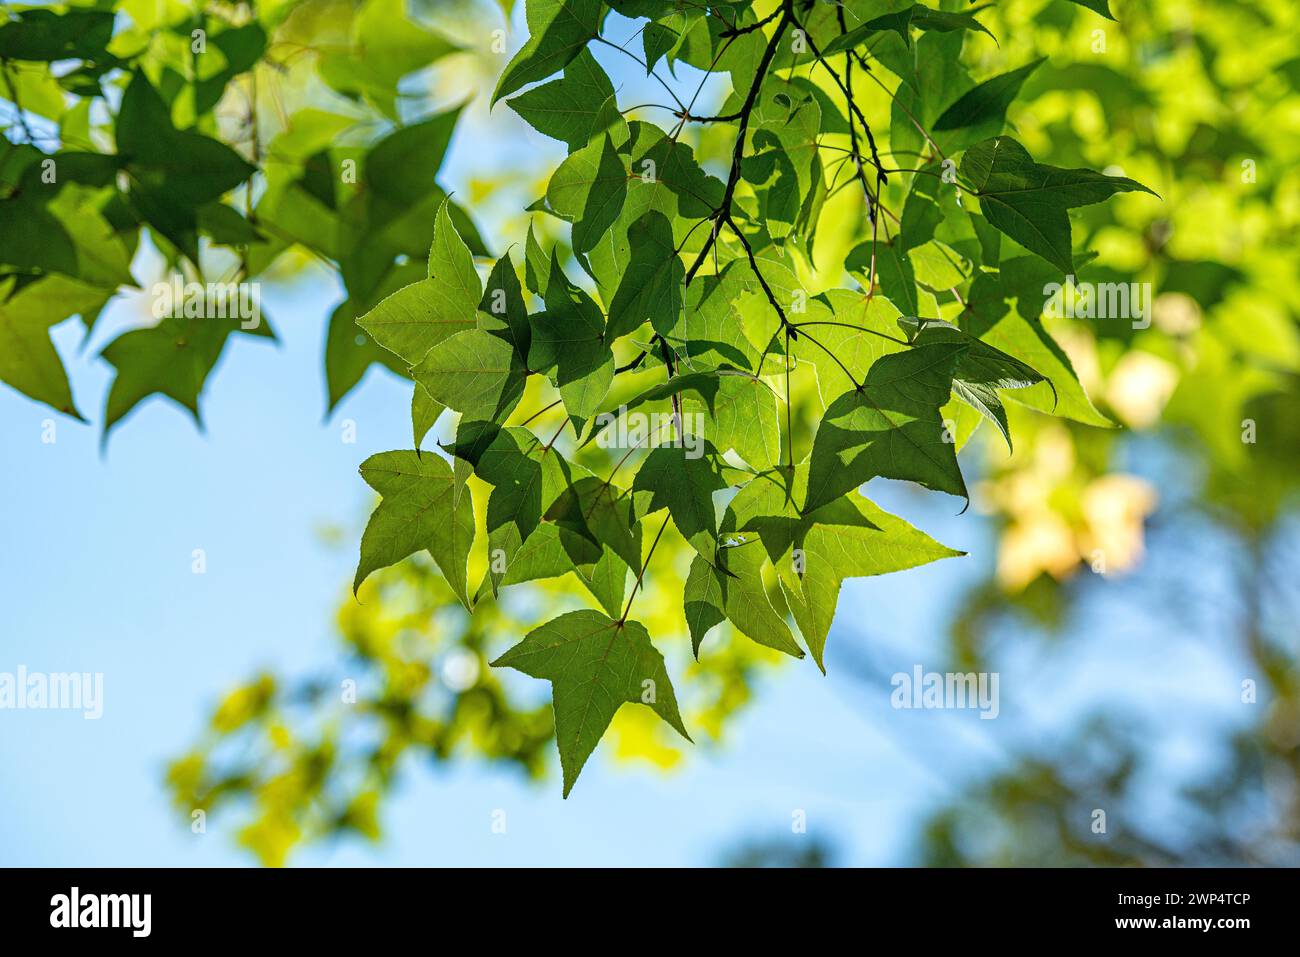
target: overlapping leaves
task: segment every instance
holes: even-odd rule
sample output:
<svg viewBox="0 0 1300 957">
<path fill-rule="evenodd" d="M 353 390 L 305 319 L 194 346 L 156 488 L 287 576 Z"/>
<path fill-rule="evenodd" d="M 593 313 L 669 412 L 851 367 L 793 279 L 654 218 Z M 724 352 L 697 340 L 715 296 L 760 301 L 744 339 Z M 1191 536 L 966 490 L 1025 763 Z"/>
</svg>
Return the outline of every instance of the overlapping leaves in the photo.
<svg viewBox="0 0 1300 957">
<path fill-rule="evenodd" d="M 1003 131 L 1007 112 L 1039 60 L 977 84 L 963 74 L 946 90 L 921 65 L 930 48 L 959 51 L 964 34 L 988 34 L 973 14 L 913 5 L 841 26 L 825 10 L 808 11 L 808 26 L 826 52 L 776 56 L 775 44 L 801 12 L 783 4 L 768 32 L 728 7 L 690 12 L 648 0 L 614 4 L 622 15 L 645 18 L 645 64 L 692 62 L 710 48 L 735 88 L 717 121 L 740 127 L 725 181 L 702 170 L 677 133 L 620 114 L 614 86 L 586 44 L 600 27 L 600 7 L 556 7 L 542 0 L 529 5 L 530 39 L 506 68 L 495 98 L 545 80 L 508 101 L 521 118 L 569 148 L 536 208 L 566 221 L 577 282 L 566 271 L 565 256 L 527 234 L 524 284 L 535 296 L 531 313 L 509 259 L 496 263 L 493 284 L 508 288 L 513 317 L 487 324 L 465 250 L 456 246 L 463 288 L 438 296 L 453 321 L 475 329 L 443 337 L 431 321 L 413 331 L 405 318 L 361 320 L 380 342 L 414 364 L 418 385 L 463 416 L 447 452 L 488 487 L 486 552 L 495 557 L 476 593 L 481 599 L 515 583 L 574 571 L 602 610 L 567 614 L 537 628 L 495 662 L 552 681 L 565 795 L 620 705 L 645 703 L 685 735 L 663 658 L 643 627 L 628 618 L 659 539 L 670 524 L 693 551 L 681 607 L 694 654 L 723 622 L 764 647 L 824 664 L 841 584 L 848 578 L 898 571 L 958 554 L 874 505 L 859 489 L 875 479 L 902 480 L 967 499 L 957 449 L 974 424 L 955 430 L 958 404 L 1012 440 L 1003 395 L 1086 420 L 1074 372 L 1033 316 L 1024 262 L 1036 254 L 1044 269 L 1075 267 L 1067 210 L 1145 187 L 1130 179 L 1042 166 Z M 897 229 L 873 227 L 845 264 L 865 289 L 810 292 L 801 280 L 827 186 L 822 154 L 828 135 L 845 141 L 873 214 L 888 180 L 865 144 L 875 142 L 859 110 L 812 83 L 770 69 L 835 56 L 862 67 L 861 48 L 882 35 L 895 37 L 881 62 L 900 73 L 906 95 L 948 148 L 963 151 L 958 178 L 927 131 L 921 139 L 932 151 L 904 183 Z M 511 418 L 513 398 L 529 375 L 543 375 L 557 394 L 586 465 Z M 591 455 L 621 418 L 650 410 L 665 416 L 666 434 L 638 433 L 617 461 Z M 824 404 L 810 440 L 797 434 L 789 408 L 791 375 L 813 372 Z M 631 395 L 616 382 L 619 355 L 636 357 L 619 371 L 652 379 Z M 727 36 L 747 37 L 748 61 L 716 57 Z M 444 258 L 455 227 L 440 216 L 433 258 Z M 427 279 L 385 301 L 420 299 Z"/>
<path fill-rule="evenodd" d="M 208 246 L 236 249 L 243 276 L 258 275 L 290 249 L 305 249 L 337 270 L 346 296 L 329 319 L 325 366 L 331 408 L 378 362 L 410 380 L 413 449 L 378 453 L 361 466 L 379 502 L 362 537 L 356 587 L 377 569 L 428 552 L 467 609 L 523 582 L 574 573 L 599 607 L 544 622 L 495 662 L 552 682 L 565 795 L 623 703 L 645 704 L 682 735 L 687 734 L 663 655 L 631 615 L 637 596 L 652 589 L 654 547 L 668 533 L 690 546 L 680 617 L 696 656 L 723 623 L 760 645 L 822 666 L 844 580 L 902 570 L 956 554 L 870 502 L 862 487 L 885 479 L 967 497 L 957 449 L 982 420 L 1013 441 L 1004 399 L 1094 425 L 1109 424 L 1088 398 L 1067 355 L 1040 320 L 1043 286 L 1084 265 L 1069 211 L 1147 188 L 1132 178 L 1039 164 L 1007 131 L 1022 89 L 1043 61 L 1029 58 L 978 78 L 967 68 L 996 48 L 978 7 L 871 2 L 684 5 L 667 0 L 526 0 L 527 38 L 508 62 L 491 97 L 567 151 L 531 210 L 561 230 L 528 230 L 522 250 L 491 261 L 470 217 L 437 181 L 463 107 L 413 114 L 401 108 L 406 77 L 459 51 L 445 36 L 404 22 L 397 0 L 371 0 L 346 14 L 345 49 L 321 55 L 314 77 L 383 126 L 359 138 L 355 115 L 300 111 L 272 143 L 221 141 L 214 107 L 275 41 L 273 16 L 213 29 L 219 62 L 187 75 L 142 53 L 121 59 L 113 18 L 101 10 L 25 11 L 0 27 L 0 60 L 42 64 L 72 60 L 61 89 L 112 105 L 111 152 L 58 151 L 58 182 L 43 179 L 45 153 L 29 142 L 5 152 L 0 173 L 0 380 L 69 415 L 80 415 L 48 329 L 75 313 L 89 326 L 115 288 L 126 283 L 138 237 L 147 232 L 172 264 L 198 267 Z M 118 337 L 102 354 L 117 371 L 104 416 L 110 426 L 149 394 L 166 394 L 198 416 L 198 397 L 226 342 L 239 324 L 170 317 Z M 688 95 L 635 112 L 624 102 L 601 36 L 612 12 L 639 22 L 640 71 L 720 78 L 710 115 Z M 818 227 L 830 198 L 845 188 L 862 202 L 843 266 L 857 287 L 811 288 L 811 277 L 836 279 L 818 255 Z M 607 455 L 597 438 L 629 412 L 659 412 L 667 426 Z M 554 398 L 559 424 L 542 434 L 525 394 Z M 1074 2 L 1109 18 L 1105 0 Z M 889 129 L 871 129 L 867 117 L 889 116 Z"/>
</svg>

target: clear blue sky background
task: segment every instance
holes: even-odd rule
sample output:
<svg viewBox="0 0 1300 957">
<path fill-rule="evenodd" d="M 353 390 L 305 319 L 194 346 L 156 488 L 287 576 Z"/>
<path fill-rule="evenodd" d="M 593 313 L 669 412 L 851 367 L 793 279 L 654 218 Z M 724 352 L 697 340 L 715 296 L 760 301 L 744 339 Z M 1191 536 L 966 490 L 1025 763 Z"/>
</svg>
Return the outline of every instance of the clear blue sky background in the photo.
<svg viewBox="0 0 1300 957">
<path fill-rule="evenodd" d="M 409 447 L 409 386 L 377 367 L 327 423 L 322 370 L 325 322 L 338 290 L 322 283 L 290 290 L 266 290 L 265 307 L 281 342 L 234 337 L 203 395 L 206 435 L 167 400 L 151 399 L 117 430 L 101 456 L 98 429 L 58 418 L 56 444 L 40 442 L 48 411 L 0 385 L 0 670 L 103 672 L 105 713 L 97 723 L 60 711 L 0 712 L 0 865 L 247 865 L 219 814 L 196 836 L 168 804 L 162 782 L 167 760 L 188 748 L 220 694 L 261 667 L 298 675 L 332 662 L 339 646 L 330 623 L 355 565 L 355 550 L 324 548 L 317 532 L 323 524 L 344 524 L 352 546 L 371 498 L 356 468 L 372 452 Z M 1117 702 L 1161 728 L 1162 773 L 1184 773 L 1214 759 L 1196 744 L 1202 721 L 1228 722 L 1241 715 L 1231 657 L 1224 648 L 1183 635 L 1154 609 L 1150 620 L 1098 606 L 1085 610 L 1086 642 L 1055 646 L 1027 643 L 1002 663 L 1002 717 L 980 722 L 976 713 L 892 711 L 887 675 L 919 665 L 943 671 L 939 649 L 952 601 L 993 552 L 989 529 L 973 510 L 958 518 L 956 500 L 877 483 L 870 494 L 970 557 L 846 586 L 829 646 L 829 679 L 808 663 L 779 670 L 736 722 L 725 748 L 695 750 L 683 769 L 665 776 L 640 766 L 613 766 L 599 750 L 569 801 L 561 801 L 556 778 L 532 786 L 510 771 L 466 761 L 443 771 L 410 765 L 382 817 L 388 837 L 378 847 L 349 839 L 296 856 L 302 864 L 704 864 L 746 841 L 791 841 L 791 811 L 806 810 L 810 837 L 831 841 L 842 864 L 898 864 L 910 861 L 919 820 L 1024 741 L 1045 742 L 1086 708 Z M 98 421 L 112 370 L 96 355 L 106 342 L 143 317 L 127 303 L 104 318 L 87 347 L 75 319 L 54 331 L 81 409 Z M 484 130 L 471 125 L 454 145 L 444 183 L 455 188 L 490 162 L 518 162 L 475 147 Z M 836 673 L 836 648 L 854 648 L 881 673 L 871 681 Z M 357 422 L 357 444 L 341 442 L 340 419 Z M 206 550 L 207 574 L 191 574 L 191 552 Z M 491 813 L 507 810 L 507 834 L 491 833 Z M 539 137 L 532 161 L 552 159 Z"/>
</svg>

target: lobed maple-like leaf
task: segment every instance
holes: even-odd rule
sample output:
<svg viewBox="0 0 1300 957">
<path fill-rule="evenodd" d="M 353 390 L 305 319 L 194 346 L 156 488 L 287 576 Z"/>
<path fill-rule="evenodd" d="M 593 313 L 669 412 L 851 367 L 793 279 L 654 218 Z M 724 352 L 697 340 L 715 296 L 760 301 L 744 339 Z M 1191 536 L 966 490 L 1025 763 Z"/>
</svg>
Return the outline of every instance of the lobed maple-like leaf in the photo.
<svg viewBox="0 0 1300 957">
<path fill-rule="evenodd" d="M 533 677 L 548 679 L 552 684 L 557 738 L 563 773 L 563 795 L 567 797 L 586 762 L 619 708 L 628 702 L 646 705 L 685 738 L 690 740 L 679 713 L 674 691 L 661 654 L 652 644 L 648 633 L 640 622 L 616 620 L 593 610 L 570 612 L 528 633 L 523 641 L 492 662 L 492 666 L 511 667 Z"/>
</svg>

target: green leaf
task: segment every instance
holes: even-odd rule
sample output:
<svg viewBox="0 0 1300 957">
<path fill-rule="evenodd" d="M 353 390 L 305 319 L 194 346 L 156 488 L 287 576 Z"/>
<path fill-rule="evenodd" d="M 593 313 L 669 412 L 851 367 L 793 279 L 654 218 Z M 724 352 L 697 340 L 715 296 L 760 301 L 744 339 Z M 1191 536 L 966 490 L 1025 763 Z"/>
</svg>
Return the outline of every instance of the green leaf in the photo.
<svg viewBox="0 0 1300 957">
<path fill-rule="evenodd" d="M 525 284 L 529 291 L 538 296 L 543 296 L 550 276 L 550 261 L 537 239 L 531 220 L 530 222 L 525 245 Z"/>
<path fill-rule="evenodd" d="M 618 710 L 624 703 L 646 704 L 688 741 L 662 655 L 655 649 L 644 626 L 636 621 L 619 621 L 592 610 L 570 612 L 530 632 L 523 641 L 491 663 L 498 667 L 511 667 L 533 677 L 546 679 L 552 682 L 557 740 L 564 779 L 563 795 L 567 798 L 580 772 Z"/>
<path fill-rule="evenodd" d="M 511 60 L 503 72 L 491 99 L 491 105 L 529 83 L 544 79 L 561 70 L 584 49 L 588 41 L 597 36 L 604 6 L 599 0 L 526 0 L 525 9 L 530 38 Z"/>
<path fill-rule="evenodd" d="M 385 223 L 401 215 L 433 194 L 441 195 L 436 179 L 463 107 L 457 107 L 408 126 L 399 127 L 375 144 L 366 155 L 363 172 L 366 194 L 373 200 L 370 213 L 376 224 Z"/>
<path fill-rule="evenodd" d="M 1068 274 L 1073 273 L 1074 265 L 1068 209 L 1098 203 L 1120 192 L 1140 191 L 1155 195 L 1153 191 L 1132 179 L 1105 175 L 1089 169 L 1066 169 L 1036 163 L 1022 145 L 1009 137 L 999 136 L 982 142 L 966 151 L 961 162 L 961 175 L 980 198 L 981 208 L 987 221 L 999 230 Z"/>
<path fill-rule="evenodd" d="M 458 333 L 474 329 L 477 324 L 477 299 L 468 307 L 445 296 L 445 286 L 440 280 L 428 278 L 404 287 L 381 301 L 369 312 L 357 320 L 357 324 L 378 344 L 401 358 L 407 365 L 415 365 L 428 355 L 433 347 Z"/>
<path fill-rule="evenodd" d="M 774 77 L 767 81 L 752 113 L 754 128 L 753 142 L 754 154 L 744 159 L 744 177 L 755 187 L 759 202 L 759 215 L 772 237 L 782 239 L 792 231 L 807 198 L 814 190 L 814 178 L 820 179 L 818 160 L 818 143 L 821 133 L 821 110 L 817 99 L 804 88 Z"/>
<path fill-rule="evenodd" d="M 590 271 L 598 283 L 603 301 L 611 302 L 623 280 L 632 256 L 629 230 L 651 210 L 663 214 L 673 226 L 675 244 L 682 247 L 687 241 L 689 229 L 700 219 L 709 216 L 720 201 L 724 187 L 720 180 L 705 173 L 698 164 L 690 147 L 672 140 L 663 130 L 651 124 L 634 121 L 628 124 L 629 137 L 618 148 L 630 171 L 622 208 L 611 228 L 605 230 L 587 255 Z M 696 236 L 702 238 L 705 231 L 697 229 Z"/>
<path fill-rule="evenodd" d="M 494 331 L 513 345 L 519 356 L 528 356 L 531 340 L 531 327 L 522 288 L 508 251 L 494 266 L 484 289 L 482 300 L 479 305 L 479 328 Z"/>
<path fill-rule="evenodd" d="M 835 614 L 841 585 L 845 579 L 892 573 L 963 553 L 944 546 L 854 491 L 805 516 L 796 505 L 805 498 L 809 467 L 805 462 L 797 467 L 792 478 L 788 469 L 774 469 L 755 476 L 733 499 L 724 518 L 723 537 L 748 538 L 756 535 L 777 573 L 792 612 L 810 652 L 823 673 L 825 643 Z"/>
<path fill-rule="evenodd" d="M 589 544 L 584 538 L 564 532 L 558 524 L 544 522 L 536 528 L 510 558 L 505 573 L 496 584 L 498 588 L 527 581 L 557 577 L 573 572 L 609 615 L 620 615 L 626 595 L 629 573 L 634 569 L 612 548 L 602 544 L 596 562 L 590 562 L 591 549 L 584 547 L 577 558 L 574 554 L 574 545 L 585 546 Z M 641 527 L 638 523 L 631 531 L 639 554 L 641 546 Z M 480 589 L 480 596 L 491 593 L 492 577 L 487 576 Z"/>
<path fill-rule="evenodd" d="M 328 410 L 333 411 L 348 392 L 357 385 L 370 367 L 377 362 L 403 377 L 409 377 L 409 364 L 395 354 L 378 346 L 356 323 L 356 301 L 350 298 L 339 305 L 331 315 L 326 338 L 324 363 L 328 398 Z M 401 279 L 421 274 L 425 271 L 416 264 L 409 263 L 394 270 L 391 278 L 401 288 Z"/>
<path fill-rule="evenodd" d="M 608 77 L 588 50 L 584 48 L 564 69 L 563 77 L 535 87 L 509 100 L 507 104 L 537 131 L 567 144 L 570 152 L 580 149 L 596 135 L 603 132 L 612 115 L 602 107 L 614 94 L 614 89 Z"/>
<path fill-rule="evenodd" d="M 777 395 L 764 381 L 746 373 L 733 373 L 722 370 L 717 379 L 717 392 L 709 402 L 691 395 L 684 397 L 682 405 L 684 414 L 704 413 L 708 416 L 712 427 L 708 432 L 719 451 L 734 450 L 737 455 L 752 467 L 760 470 L 776 464 L 780 457 L 781 442 Z"/>
<path fill-rule="evenodd" d="M 598 410 L 613 380 L 614 368 L 613 354 L 605 339 L 604 316 L 588 294 L 570 282 L 564 274 L 557 258 L 553 255 L 545 294 L 546 312 L 534 317 L 528 362 L 529 368 L 548 376 L 559 391 L 565 407 L 577 430 Z"/>
<path fill-rule="evenodd" d="M 414 383 L 411 410 L 414 445 L 418 449 L 426 436 L 436 423 L 446 406 L 431 397 L 422 384 Z"/>
<path fill-rule="evenodd" d="M 574 466 L 574 479 L 545 511 L 544 521 L 559 530 L 561 542 L 577 564 L 595 563 L 605 548 L 612 550 L 627 567 L 638 567 L 640 560 L 640 537 L 637 533 L 639 515 L 635 514 L 632 496 L 622 488 L 598 477 L 579 466 Z"/>
<path fill-rule="evenodd" d="M 219 198 L 249 177 L 255 169 L 226 144 L 197 133 L 175 129 L 166 103 L 141 72 L 134 73 L 123 95 L 115 127 L 118 153 L 132 177 L 131 200 L 143 218 L 193 260 L 197 260 L 197 207 Z"/>
<path fill-rule="evenodd" d="M 633 482 L 632 491 L 637 517 L 642 518 L 666 507 L 677 529 L 696 551 L 712 560 L 717 547 L 717 522 L 711 494 L 727 486 L 718 468 L 716 450 L 700 436 L 696 447 L 702 454 L 694 455 L 692 450 L 674 445 L 661 445 L 652 449 L 642 464 Z"/>
<path fill-rule="evenodd" d="M 684 308 L 676 326 L 664 336 L 672 348 L 682 355 L 689 357 L 694 367 L 727 367 L 755 370 L 760 352 L 746 335 L 738 318 L 736 302 L 746 292 L 753 275 L 746 262 L 735 260 L 724 266 L 720 274 L 696 276 L 685 290 Z"/>
<path fill-rule="evenodd" d="M 412 451 L 393 451 L 375 454 L 364 462 L 359 471 L 368 485 L 381 495 L 381 502 L 373 512 L 362 537 L 359 563 L 354 580 L 354 593 L 373 571 L 399 562 L 420 551 L 427 549 L 465 607 L 471 607 L 467 592 L 467 562 L 475 532 L 472 499 L 466 482 L 468 467 L 458 462 L 455 469 L 437 454 Z"/>
<path fill-rule="evenodd" d="M 1004 261 L 999 275 L 982 274 L 975 279 L 968 296 L 964 324 L 967 331 L 988 345 L 1015 357 L 1043 375 L 1049 381 L 1015 392 L 1014 400 L 1035 409 L 1097 427 L 1110 428 L 1115 424 L 1096 410 L 1081 384 L 1068 356 L 1040 321 L 1046 296 L 1045 285 L 1055 273 L 1051 266 L 1036 257 L 1024 256 Z M 1015 308 L 1009 310 L 1007 302 L 1016 302 Z"/>
<path fill-rule="evenodd" d="M 0 380 L 28 396 L 74 418 L 82 420 L 73 400 L 64 367 L 49 337 L 49 328 L 76 314 L 94 316 L 112 294 L 112 290 L 98 289 L 60 276 L 51 276 L 25 285 L 17 293 L 13 293 L 14 279 L 0 280 Z"/>
<path fill-rule="evenodd" d="M 656 331 L 662 334 L 669 332 L 675 326 L 682 307 L 682 292 L 686 269 L 676 250 L 671 223 L 662 213 L 651 209 L 629 227 L 627 235 L 632 255 L 609 309 L 609 325 L 607 337 L 610 341 L 634 331 L 648 319 Z"/>
<path fill-rule="evenodd" d="M 711 411 L 721 384 L 721 374 L 715 370 L 701 372 L 680 374 L 646 388 L 632 397 L 613 406 L 608 405 L 596 415 L 595 426 L 582 443 L 583 447 L 600 438 L 609 428 L 617 423 L 620 416 L 634 411 L 646 404 L 663 404 L 674 395 L 683 395 L 683 410 L 688 401 Z M 688 394 L 693 395 L 695 399 L 687 399 Z"/>
<path fill-rule="evenodd" d="M 899 351 L 907 346 L 897 324 L 900 312 L 887 297 L 878 294 L 869 298 L 864 293 L 843 289 L 832 289 L 808 299 L 806 321 L 820 323 L 803 329 L 794 347 L 798 362 L 810 364 L 815 370 L 822 409 L 866 378 L 870 368 L 881 356 Z M 809 338 L 815 338 L 826 351 L 810 344 Z M 827 322 L 843 323 L 841 325 L 822 325 Z"/>
<path fill-rule="evenodd" d="M 1071 0 L 1069 1 L 1084 7 L 1100 15 L 1107 19 L 1114 21 L 1115 19 L 1109 8 L 1109 0 Z"/>
<path fill-rule="evenodd" d="M 412 370 L 413 376 L 432 399 L 461 413 L 469 421 L 501 422 L 514 408 L 523 396 L 526 374 L 517 352 L 511 343 L 484 329 L 473 328 L 455 334 L 430 350 Z"/>
<path fill-rule="evenodd" d="M 845 393 L 829 405 L 815 435 L 804 512 L 815 510 L 877 476 L 912 481 L 932 489 L 968 497 L 956 458 L 954 443 L 947 439 L 939 410 L 949 399 L 957 363 L 966 346 L 951 343 L 921 346 L 882 357 L 873 364 L 861 388 Z"/>
<path fill-rule="evenodd" d="M 512 427 L 498 430 L 479 456 L 475 469 L 476 474 L 493 487 L 487 506 L 487 525 L 490 552 L 493 558 L 489 573 L 495 589 L 513 563 L 515 554 L 539 525 L 545 513 L 583 471 L 568 463 L 556 449 L 546 447 L 532 432 L 522 428 Z M 506 564 L 503 571 L 496 560 L 498 549 Z"/>
<path fill-rule="evenodd" d="M 117 370 L 107 398 L 104 423 L 105 441 L 112 427 L 145 398 L 155 394 L 165 395 L 189 411 L 197 423 L 202 424 L 197 402 L 208 375 L 219 359 L 229 335 L 238 328 L 237 322 L 204 318 L 191 319 L 169 317 L 154 326 L 126 332 L 105 347 L 101 355 Z"/>
<path fill-rule="evenodd" d="M 1014 101 L 1025 81 L 1047 58 L 1041 58 L 1022 67 L 982 82 L 955 100 L 935 121 L 931 128 L 933 132 L 953 130 L 983 125 L 991 122 L 1001 125 L 1004 121 L 1007 108 Z"/>
<path fill-rule="evenodd" d="M 870 285 L 873 253 L 874 259 L 875 280 L 886 298 L 905 314 L 915 314 L 920 311 L 914 266 L 908 254 L 904 235 L 900 234 L 891 241 L 877 240 L 868 240 L 853 248 L 846 258 L 845 268 L 860 278 L 865 289 Z"/>
<path fill-rule="evenodd" d="M 198 114 L 209 113 L 220 101 L 230 81 L 236 77 L 255 68 L 265 51 L 267 40 L 266 32 L 260 23 L 254 21 L 241 26 L 224 29 L 210 35 L 210 42 L 225 58 L 224 68 L 216 74 L 202 78 L 194 86 L 194 111 Z"/>
<path fill-rule="evenodd" d="M 573 153 L 559 165 L 548 184 L 547 198 L 551 208 L 559 215 L 572 223 L 572 242 L 575 253 L 589 252 L 617 218 L 627 196 L 629 173 L 607 133 Z"/>
<path fill-rule="evenodd" d="M 944 222 L 944 211 L 938 200 L 939 180 L 934 176 L 918 174 L 912 180 L 902 213 L 896 242 L 905 251 L 921 246 L 933 239 L 936 231 Z M 939 172 L 939 167 L 933 166 L 929 172 Z"/>
<path fill-rule="evenodd" d="M 910 27 L 916 27 L 925 31 L 948 32 L 959 30 L 973 30 L 993 36 L 972 14 L 935 10 L 920 4 L 916 4 L 897 11 L 880 15 L 841 35 L 822 48 L 823 55 L 827 57 L 857 47 L 874 34 L 884 31 L 895 31 L 907 45 L 911 44 Z"/>
<path fill-rule="evenodd" d="M 899 81 L 890 107 L 889 140 L 894 152 L 907 151 L 904 155 L 932 153 L 927 140 L 919 127 L 929 130 L 943 107 L 975 85 L 962 61 L 965 33 L 955 32 L 924 32 L 910 49 L 901 43 L 879 42 L 871 47 L 883 65 L 898 75 Z M 942 135 L 932 135 L 942 150 Z"/>
<path fill-rule="evenodd" d="M 111 11 L 71 10 L 61 13 L 40 9 L 14 11 L 14 19 L 0 26 L 0 58 L 18 60 L 53 62 L 72 58 L 93 59 L 103 56 L 113 31 L 114 15 Z"/>
<path fill-rule="evenodd" d="M 670 53 L 669 62 L 670 68 L 677 61 L 684 62 L 701 71 L 730 74 L 732 90 L 747 90 L 754 78 L 767 41 L 766 36 L 760 31 L 751 31 L 727 38 L 722 35 L 731 26 L 743 28 L 757 22 L 757 16 L 744 2 L 736 4 L 709 5 L 715 15 L 691 17 L 683 33 L 682 42 Z M 674 2 L 670 9 L 681 10 L 686 4 L 679 5 Z"/>
<path fill-rule="evenodd" d="M 438 211 L 433 242 L 429 254 L 428 278 L 399 290 L 358 320 L 358 324 L 381 346 L 399 356 L 410 365 L 416 365 L 437 345 L 458 333 L 475 328 L 477 321 L 477 309 L 484 293 L 469 250 L 451 222 L 448 202 L 444 201 Z"/>
<path fill-rule="evenodd" d="M 624 489 L 595 475 L 581 465 L 566 463 L 561 473 L 558 493 L 545 509 L 541 522 L 525 538 L 522 546 L 510 554 L 504 576 L 500 576 L 499 585 L 558 575 L 576 569 L 584 570 L 589 578 L 596 564 L 608 551 L 617 556 L 625 570 L 640 566 L 640 526 L 634 514 L 631 495 Z"/>
<path fill-rule="evenodd" d="M 14 147 L 7 156 L 14 175 L 0 177 L 0 182 L 13 181 L 13 190 L 7 199 L 0 200 L 0 263 L 17 267 L 22 271 L 57 273 L 97 286 L 111 287 L 135 283 L 129 269 L 133 248 L 103 214 L 103 187 L 112 183 L 120 167 L 116 157 L 66 151 L 47 156 L 29 146 Z M 57 179 L 47 183 L 47 173 Z"/>
<path fill-rule="evenodd" d="M 993 34 L 988 30 L 971 14 L 938 10 L 918 4 L 912 7 L 912 25 L 926 31 L 949 32 L 960 30 L 972 30 L 985 33 L 993 39 Z"/>
<path fill-rule="evenodd" d="M 738 542 L 734 546 L 718 548 L 715 565 L 699 553 L 694 557 L 684 590 L 684 607 L 694 653 L 698 659 L 700 645 L 711 629 L 724 621 L 729 621 L 744 635 L 759 644 L 798 658 L 804 657 L 804 652 L 795 641 L 785 620 L 774 609 L 766 593 L 762 579 L 764 553 L 754 542 Z"/>
<path fill-rule="evenodd" d="M 231 207 L 219 202 L 212 202 L 198 208 L 197 213 L 197 227 L 216 244 L 238 247 L 265 241 L 264 237 L 238 212 Z"/>
<path fill-rule="evenodd" d="M 1042 381 L 1052 386 L 1046 378 L 1028 365 L 951 324 L 941 320 L 908 318 L 901 321 L 914 345 L 954 343 L 965 347 L 959 358 L 953 382 L 954 394 L 996 425 L 1011 451 L 1012 444 L 1005 411 L 998 395 L 998 390 L 1028 388 Z"/>
<path fill-rule="evenodd" d="M 652 21 L 645 26 L 642 32 L 643 48 L 645 59 L 647 75 L 651 74 L 659 59 L 674 49 L 681 40 L 681 34 L 678 30 L 663 23 Z M 681 18 L 681 13 L 676 15 Z"/>
</svg>

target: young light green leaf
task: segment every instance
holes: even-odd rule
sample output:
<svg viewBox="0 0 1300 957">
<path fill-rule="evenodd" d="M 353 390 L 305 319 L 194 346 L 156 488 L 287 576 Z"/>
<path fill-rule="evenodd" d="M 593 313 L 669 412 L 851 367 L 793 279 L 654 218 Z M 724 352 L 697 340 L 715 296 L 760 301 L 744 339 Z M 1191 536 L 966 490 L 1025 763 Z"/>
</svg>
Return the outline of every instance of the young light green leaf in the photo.
<svg viewBox="0 0 1300 957">
<path fill-rule="evenodd" d="M 701 643 L 714 626 L 728 620 L 743 634 L 757 643 L 797 658 L 803 658 L 804 652 L 795 641 L 785 620 L 774 609 L 765 591 L 762 579 L 763 552 L 756 541 L 736 542 L 730 546 L 718 548 L 715 565 L 699 553 L 694 557 L 684 591 L 684 607 L 694 653 L 698 659 Z"/>
<path fill-rule="evenodd" d="M 567 797 L 580 772 L 619 708 L 625 703 L 645 704 L 689 741 L 682 720 L 662 655 L 655 649 L 644 626 L 640 622 L 616 620 L 590 609 L 566 614 L 530 632 L 523 641 L 491 663 L 498 667 L 511 667 L 533 677 L 546 679 L 552 682 L 557 739 L 564 779 L 563 794 Z"/>
<path fill-rule="evenodd" d="M 444 200 L 437 213 L 434 238 L 429 254 L 428 278 L 400 289 L 358 320 L 357 324 L 379 344 L 412 365 L 420 363 L 436 345 L 461 332 L 474 328 L 477 322 L 476 310 L 484 293 L 469 250 L 452 223 L 449 214 L 449 202 Z"/>
<path fill-rule="evenodd" d="M 466 483 L 468 467 L 458 462 L 454 468 L 438 454 L 412 451 L 390 451 L 371 456 L 361 465 L 361 476 L 382 498 L 367 524 L 361 543 L 360 559 L 354 580 L 354 593 L 373 571 L 395 564 L 424 549 L 429 552 L 463 604 L 471 608 L 467 592 L 467 562 L 475 532 L 472 499 Z"/>
<path fill-rule="evenodd" d="M 809 468 L 805 462 L 796 467 L 793 477 L 787 469 L 772 469 L 757 476 L 732 499 L 723 523 L 723 538 L 757 536 L 774 568 L 809 651 L 824 673 L 824 646 L 835 614 L 841 584 L 847 578 L 879 575 L 906 569 L 963 553 L 947 548 L 854 491 L 805 516 L 796 505 L 805 498 Z"/>
<path fill-rule="evenodd" d="M 763 380 L 744 373 L 730 374 L 725 370 L 716 377 L 717 392 L 710 402 L 691 394 L 683 397 L 683 414 L 705 414 L 711 426 L 708 433 L 719 451 L 732 450 L 754 469 L 764 469 L 778 462 L 781 446 L 778 400 L 776 393 Z"/>
<path fill-rule="evenodd" d="M 865 287 L 870 283 L 873 266 L 875 279 L 885 297 L 898 309 L 905 314 L 914 314 L 920 311 L 914 267 L 904 243 L 904 237 L 900 234 L 891 241 L 877 240 L 868 240 L 853 248 L 846 258 L 845 268 L 859 278 Z"/>
<path fill-rule="evenodd" d="M 449 300 L 440 281 L 429 278 L 404 287 L 381 301 L 369 312 L 357 320 L 357 324 L 378 344 L 398 356 L 408 365 L 417 365 L 438 344 L 457 334 L 474 328 L 477 322 L 476 302 L 467 308 Z"/>
<path fill-rule="evenodd" d="M 457 333 L 430 350 L 412 370 L 413 376 L 432 399 L 463 414 L 469 421 L 503 421 L 523 396 L 526 372 L 518 354 L 511 343 L 484 329 L 472 328 Z"/>
</svg>

